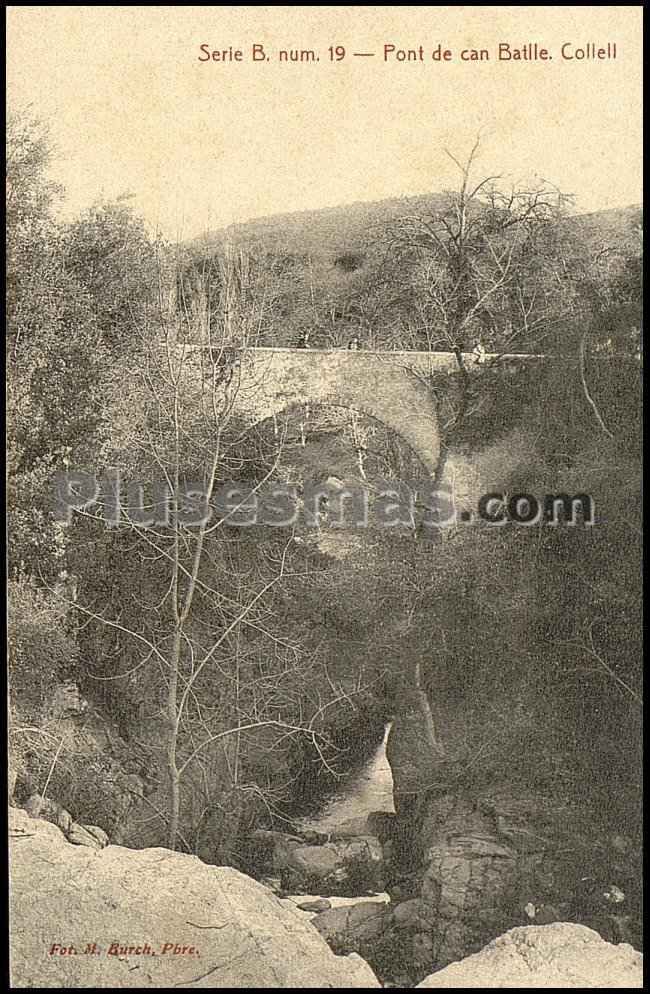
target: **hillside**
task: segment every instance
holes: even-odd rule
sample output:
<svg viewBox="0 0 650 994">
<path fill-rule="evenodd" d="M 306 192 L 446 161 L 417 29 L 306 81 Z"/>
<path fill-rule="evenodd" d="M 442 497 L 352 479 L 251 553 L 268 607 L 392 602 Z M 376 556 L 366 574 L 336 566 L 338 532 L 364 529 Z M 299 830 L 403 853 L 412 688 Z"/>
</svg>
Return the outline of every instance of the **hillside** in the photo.
<svg viewBox="0 0 650 994">
<path fill-rule="evenodd" d="M 456 337 L 454 311 L 459 306 L 465 315 L 475 310 L 470 322 L 463 320 L 463 334 L 497 352 L 502 341 L 517 342 L 517 351 L 536 351 L 551 326 L 558 331 L 554 350 L 562 349 L 577 278 L 594 292 L 620 268 L 620 284 L 638 281 L 636 262 L 640 253 L 641 207 L 633 206 L 584 214 L 562 214 L 555 191 L 547 188 L 528 221 L 531 192 L 520 191 L 513 207 L 497 194 L 494 202 L 478 197 L 467 203 L 468 231 L 463 235 L 462 254 L 473 275 L 459 278 L 452 273 L 454 253 L 460 251 L 458 203 L 451 192 L 405 197 L 260 218 L 213 232 L 189 245 L 181 292 L 184 307 L 189 297 L 214 314 L 226 279 L 234 280 L 245 293 L 246 325 L 243 334 L 250 344 L 288 346 L 307 343 L 311 347 L 344 347 L 356 336 L 362 348 L 448 349 Z M 512 262 L 505 285 L 501 283 L 496 260 L 502 251 Z M 542 298 L 544 314 L 529 322 L 530 307 L 538 313 Z M 483 293 L 492 279 L 498 292 Z M 574 283 L 563 292 L 557 279 Z"/>
<path fill-rule="evenodd" d="M 365 250 L 394 221 L 406 215 L 416 215 L 435 211 L 445 203 L 446 194 L 437 193 L 398 197 L 369 202 L 360 202 L 334 207 L 266 216 L 212 231 L 191 241 L 189 246 L 198 251 L 210 251 L 229 241 L 242 248 L 263 247 L 277 252 L 335 258 L 343 253 Z M 627 238 L 632 225 L 641 219 L 642 205 L 636 204 L 625 207 L 572 215 L 568 224 L 576 224 L 594 238 L 613 239 Z"/>
<path fill-rule="evenodd" d="M 219 229 L 192 241 L 192 247 L 203 250 L 215 249 L 230 239 L 238 246 L 250 248 L 261 245 L 268 249 L 301 255 L 329 256 L 334 257 L 347 251 L 358 251 L 366 248 L 374 232 L 379 233 L 387 224 L 404 215 L 434 209 L 444 202 L 444 194 L 424 195 L 392 198 L 373 202 L 360 202 L 334 207 L 268 216 Z"/>
</svg>

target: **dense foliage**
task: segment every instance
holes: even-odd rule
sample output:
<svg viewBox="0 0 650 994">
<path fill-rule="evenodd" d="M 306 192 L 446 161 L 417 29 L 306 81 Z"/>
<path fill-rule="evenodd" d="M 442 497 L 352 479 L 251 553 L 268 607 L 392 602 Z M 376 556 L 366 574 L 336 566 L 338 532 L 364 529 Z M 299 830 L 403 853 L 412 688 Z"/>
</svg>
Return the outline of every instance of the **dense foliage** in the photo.
<svg viewBox="0 0 650 994">
<path fill-rule="evenodd" d="M 294 216 L 241 226 L 206 243 L 175 248 L 152 238 L 125 203 L 98 204 L 70 224 L 56 220 L 57 189 L 48 181 L 49 142 L 39 122 L 17 116 L 8 130 L 8 370 L 10 549 L 10 675 L 13 747 L 21 766 L 18 791 L 47 790 L 108 831 L 138 846 L 164 840 L 210 859 L 237 861 L 238 841 L 253 818 L 279 818 L 307 774 L 334 776 L 344 770 L 351 729 L 384 722 L 418 671 L 449 758 L 448 774 L 465 787 L 510 775 L 562 796 L 580 797 L 604 818 L 629 828 L 638 819 L 640 766 L 640 427 L 639 422 L 640 230 L 637 210 L 574 219 L 562 197 L 550 189 L 506 193 L 494 183 L 472 184 L 467 164 L 457 193 Z M 63 527 L 52 516 L 53 474 L 66 468 L 121 471 L 140 479 L 262 480 L 267 474 L 302 481 L 334 475 L 345 483 L 401 474 L 412 456 L 380 426 L 345 412 L 310 412 L 288 412 L 285 424 L 243 436 L 219 382 L 203 408 L 191 394 L 173 342 L 204 341 L 222 350 L 235 344 L 293 344 L 309 329 L 313 346 L 342 346 L 355 334 L 366 348 L 450 349 L 480 343 L 493 352 L 542 351 L 565 360 L 515 378 L 488 366 L 470 381 L 459 359 L 459 394 L 446 415 L 446 467 L 472 467 L 483 489 L 536 493 L 589 492 L 597 505 L 595 527 L 459 528 L 434 536 L 343 529 L 296 534 L 278 529 L 192 529 L 173 515 L 169 526 L 148 530 L 132 515 L 110 529 L 93 510 Z M 50 706 L 58 685 L 74 681 L 87 703 L 84 738 L 68 734 Z M 139 777 L 139 807 L 120 806 L 111 795 L 115 769 Z"/>
</svg>

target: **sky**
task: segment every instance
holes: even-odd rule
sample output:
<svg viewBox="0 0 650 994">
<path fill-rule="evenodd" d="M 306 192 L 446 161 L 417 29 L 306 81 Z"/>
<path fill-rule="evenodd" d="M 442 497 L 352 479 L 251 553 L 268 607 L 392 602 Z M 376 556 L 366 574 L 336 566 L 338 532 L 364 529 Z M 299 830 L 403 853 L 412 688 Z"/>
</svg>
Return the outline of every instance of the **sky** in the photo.
<svg viewBox="0 0 650 994">
<path fill-rule="evenodd" d="M 7 86 L 9 110 L 27 108 L 48 122 L 57 153 L 52 174 L 66 189 L 65 210 L 71 217 L 101 198 L 126 196 L 152 227 L 172 239 L 192 237 L 223 225 L 260 216 L 454 188 L 458 173 L 444 148 L 463 158 L 481 134 L 481 155 L 475 175 L 500 174 L 506 182 L 528 182 L 536 175 L 575 195 L 578 210 L 587 211 L 641 203 L 641 6 L 614 7 L 252 6 L 13 6 L 7 9 Z M 546 47 L 552 60 L 497 60 L 499 43 L 523 52 L 525 46 Z M 562 45 L 570 55 L 590 45 L 603 49 L 616 44 L 616 59 L 563 59 Z M 201 44 L 212 50 L 242 49 L 242 61 L 200 61 Z M 314 50 L 320 61 L 278 62 L 279 50 Z M 490 60 L 462 61 L 459 53 L 470 48 L 487 50 Z M 270 61 L 251 61 L 252 45 L 261 44 Z M 430 57 L 439 44 L 453 54 L 447 62 Z M 340 45 L 346 49 L 342 61 L 330 61 L 328 49 Z M 397 61 L 399 50 L 414 50 L 417 59 Z M 395 47 L 384 61 L 384 45 Z"/>
</svg>

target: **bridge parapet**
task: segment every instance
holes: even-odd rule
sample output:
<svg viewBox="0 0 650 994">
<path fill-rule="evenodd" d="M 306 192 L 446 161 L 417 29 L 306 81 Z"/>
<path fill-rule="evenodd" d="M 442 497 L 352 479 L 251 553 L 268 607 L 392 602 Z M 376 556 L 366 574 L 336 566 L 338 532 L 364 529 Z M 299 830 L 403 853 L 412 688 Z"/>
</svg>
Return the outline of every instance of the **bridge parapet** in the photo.
<svg viewBox="0 0 650 994">
<path fill-rule="evenodd" d="M 418 456 L 429 473 L 434 474 L 439 461 L 440 443 L 436 397 L 431 388 L 432 380 L 460 373 L 460 367 L 455 352 L 372 351 L 366 350 L 277 348 L 207 349 L 203 346 L 178 346 L 196 358 L 197 373 L 203 380 L 212 369 L 226 366 L 233 397 L 233 410 L 253 424 L 278 415 L 293 405 L 328 405 L 345 407 L 380 421 L 408 443 Z M 506 368 L 539 362 L 547 357 L 529 354 L 483 355 L 479 365 L 472 353 L 463 353 L 464 367 L 471 375 L 494 363 Z"/>
</svg>

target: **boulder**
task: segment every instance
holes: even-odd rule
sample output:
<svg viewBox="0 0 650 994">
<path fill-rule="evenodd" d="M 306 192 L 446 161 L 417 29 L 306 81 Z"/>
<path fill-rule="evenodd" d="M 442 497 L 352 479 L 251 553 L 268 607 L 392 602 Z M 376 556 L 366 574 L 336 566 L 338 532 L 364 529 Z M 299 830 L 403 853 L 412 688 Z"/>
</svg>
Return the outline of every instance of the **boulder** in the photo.
<svg viewBox="0 0 650 994">
<path fill-rule="evenodd" d="M 247 840 L 250 862 L 259 869 L 263 868 L 272 876 L 277 876 L 289 863 L 291 851 L 305 842 L 300 837 L 277 831 L 258 829 L 248 836 Z"/>
<path fill-rule="evenodd" d="M 283 870 L 293 865 L 292 855 L 295 850 L 302 847 L 302 841 L 289 837 L 277 839 L 273 847 L 270 864 L 271 875 L 282 877 Z"/>
<path fill-rule="evenodd" d="M 302 911 L 311 912 L 318 914 L 331 909 L 331 903 L 328 899 L 322 898 L 318 898 L 299 902 L 296 906 Z"/>
<path fill-rule="evenodd" d="M 70 843 L 74 845 L 84 846 L 96 849 L 100 849 L 104 848 L 104 844 L 92 833 L 84 826 L 77 823 L 73 822 L 67 834 L 67 838 Z"/>
<path fill-rule="evenodd" d="M 320 891 L 333 894 L 352 891 L 355 895 L 367 891 L 377 892 L 383 890 L 383 854 L 381 845 L 376 838 L 369 836 L 355 836 L 317 846 L 296 846 L 286 853 L 286 860 L 283 867 L 283 879 L 286 889 L 298 890 L 317 886 Z"/>
<path fill-rule="evenodd" d="M 9 811 L 12 836 L 10 902 L 11 929 L 10 942 L 11 986 L 37 989 L 173 987 L 263 988 L 376 988 L 380 986 L 370 967 L 359 956 L 337 957 L 301 912 L 237 870 L 203 864 L 198 858 L 160 848 L 136 850 L 111 845 L 101 850 L 69 845 L 59 829 L 45 821 L 32 819 L 21 809 Z"/>
<path fill-rule="evenodd" d="M 383 857 L 383 852 L 381 844 L 377 838 L 369 835 L 365 835 L 340 840 L 330 845 L 343 861 L 359 861 L 363 860 L 373 864 L 381 864 Z"/>
<path fill-rule="evenodd" d="M 285 900 L 289 901 L 298 906 L 308 901 L 326 900 L 332 908 L 348 907 L 355 904 L 359 903 L 359 897 L 349 897 L 334 895 L 327 897 L 325 900 L 317 895 L 287 895 Z M 375 895 L 364 897 L 363 903 L 389 904 L 390 900 L 388 894 L 384 892 Z"/>
<path fill-rule="evenodd" d="M 358 952 L 385 932 L 391 917 L 388 908 L 375 902 L 362 902 L 346 907 L 335 908 L 317 915 L 312 920 L 312 924 L 336 952 Z"/>
<path fill-rule="evenodd" d="M 340 868 L 341 862 L 336 851 L 328 846 L 297 846 L 290 852 L 288 862 L 289 867 L 299 871 L 309 878 L 325 878 L 334 874 L 336 870 Z"/>
<path fill-rule="evenodd" d="M 109 844 L 109 839 L 107 834 L 101 827 L 93 825 L 83 825 L 83 827 L 87 833 L 91 835 L 99 844 L 102 849 Z"/>
<path fill-rule="evenodd" d="M 613 945 L 605 941 L 593 930 L 578 924 L 557 923 L 545 926 L 531 926 L 512 929 L 492 942 L 479 952 L 430 975 L 417 986 L 421 988 L 521 988 L 643 988 L 642 955 L 627 944 Z"/>
</svg>

